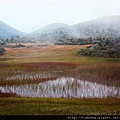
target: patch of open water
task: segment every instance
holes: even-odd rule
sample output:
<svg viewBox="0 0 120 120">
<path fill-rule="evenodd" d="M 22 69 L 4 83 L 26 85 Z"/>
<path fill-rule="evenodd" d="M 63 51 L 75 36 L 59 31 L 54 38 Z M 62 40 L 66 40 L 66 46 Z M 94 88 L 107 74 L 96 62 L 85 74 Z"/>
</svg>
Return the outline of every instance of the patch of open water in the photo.
<svg viewBox="0 0 120 120">
<path fill-rule="evenodd" d="M 22 84 L 18 86 L 18 85 L 9 86 L 9 85 L 4 86 L 0 86 L 0 88 L 1 92 L 8 93 L 15 93 L 20 96 L 25 97 L 38 97 L 51 98 L 49 97 L 56 98 L 62 98 L 60 97 L 67 98 L 105 98 L 109 97 L 120 98 L 120 87 L 111 86 L 103 85 L 95 83 L 79 80 L 78 80 L 74 78 L 64 77 L 62 77 L 55 80 L 52 80 L 44 82 L 33 84 Z"/>
</svg>

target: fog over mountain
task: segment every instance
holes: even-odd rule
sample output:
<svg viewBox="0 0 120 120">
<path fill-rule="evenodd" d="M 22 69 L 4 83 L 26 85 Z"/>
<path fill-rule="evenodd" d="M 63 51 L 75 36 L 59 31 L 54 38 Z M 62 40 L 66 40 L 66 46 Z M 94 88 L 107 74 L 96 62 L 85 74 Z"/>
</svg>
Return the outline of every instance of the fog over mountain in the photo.
<svg viewBox="0 0 120 120">
<path fill-rule="evenodd" d="M 90 36 L 94 38 L 94 37 L 103 36 L 103 37 L 108 36 L 114 36 L 112 37 L 116 36 L 120 36 L 120 31 L 119 33 L 120 29 L 120 15 L 118 16 L 113 16 L 105 17 L 94 20 L 89 21 L 74 25 L 73 25 L 76 31 L 80 36 L 79 35 L 80 39 L 82 37 L 90 37 Z"/>
<path fill-rule="evenodd" d="M 66 24 L 60 23 L 53 23 L 55 24 L 51 24 L 42 28 L 38 30 L 33 32 L 33 33 L 28 34 L 27 37 L 31 37 L 36 39 L 37 40 L 44 41 L 48 41 L 53 42 L 60 39 L 69 38 L 75 37 L 77 36 L 76 31 L 74 28 L 75 27 L 70 26 Z"/>
<path fill-rule="evenodd" d="M 8 25 L 2 21 L 0 21 L 0 38 L 7 38 L 13 36 L 21 35 L 25 35 L 25 33 L 18 30 Z"/>
<path fill-rule="evenodd" d="M 120 36 L 120 15 L 116 16 L 110 16 L 101 18 L 94 20 L 83 22 L 78 24 L 70 25 L 65 24 L 61 23 L 57 23 L 51 24 L 40 29 L 31 33 L 25 35 L 26 38 L 32 39 L 40 41 L 45 41 L 54 42 L 60 40 L 70 39 L 81 38 L 85 38 L 92 37 L 92 38 L 101 36 L 103 37 L 107 36 L 108 37 Z M 6 38 L 10 36 L 22 35 L 25 33 L 18 31 L 19 30 L 13 28 L 1 21 L 0 24 L 0 37 L 2 38 Z"/>
<path fill-rule="evenodd" d="M 59 23 L 49 25 L 38 30 L 32 33 L 28 34 L 29 37 L 33 37 L 35 39 L 42 41 L 48 41 L 52 42 L 58 40 L 70 39 L 77 38 L 85 38 L 92 37 L 92 38 L 101 36 L 106 37 L 104 36 L 112 37 L 116 36 L 120 36 L 120 15 L 118 16 L 113 16 L 105 17 L 94 20 L 83 22 L 78 24 L 70 25 Z"/>
</svg>

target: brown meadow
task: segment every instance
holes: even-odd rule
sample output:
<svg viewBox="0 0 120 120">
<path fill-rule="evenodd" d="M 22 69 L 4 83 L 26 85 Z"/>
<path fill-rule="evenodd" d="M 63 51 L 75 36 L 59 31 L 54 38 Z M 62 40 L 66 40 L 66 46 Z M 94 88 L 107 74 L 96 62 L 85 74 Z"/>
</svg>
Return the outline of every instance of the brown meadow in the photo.
<svg viewBox="0 0 120 120">
<path fill-rule="evenodd" d="M 40 83 L 51 80 L 54 80 L 61 77 L 68 77 L 78 79 L 85 81 L 96 83 L 103 85 L 120 87 L 120 63 L 119 59 L 109 58 L 94 58 L 79 56 L 76 55 L 76 54 L 78 50 L 86 48 L 87 45 L 53 45 L 52 43 L 48 43 L 47 42 L 48 46 L 37 46 L 40 44 L 36 43 L 20 43 L 25 45 L 27 47 L 21 48 L 9 48 L 5 47 L 6 51 L 4 55 L 0 56 L 0 86 L 4 86 L 9 85 L 7 86 L 17 85 L 15 86 L 23 85 L 27 83 L 28 84 Z M 1 107 L 2 113 L 0 114 L 42 114 L 50 115 L 61 114 L 70 114 L 74 115 L 76 113 L 75 112 L 79 114 L 96 115 L 102 114 L 106 115 L 111 114 L 120 114 L 119 104 L 117 104 L 118 107 L 116 108 L 116 104 L 115 102 L 120 100 L 116 98 L 116 101 L 112 99 L 108 98 L 105 99 L 105 104 L 104 105 L 110 100 L 112 101 L 113 106 L 109 105 L 104 107 L 104 110 L 102 110 L 103 106 L 101 104 L 104 99 L 99 100 L 97 99 L 91 98 L 93 99 L 86 99 L 90 102 L 90 106 L 86 106 L 86 103 L 82 104 L 83 108 L 82 111 L 79 106 L 76 112 L 76 107 L 70 103 L 69 103 L 71 99 L 70 99 L 66 99 L 64 105 L 62 104 L 57 105 L 59 104 L 56 103 L 56 99 L 46 98 L 43 99 L 39 98 L 40 99 L 34 98 L 25 98 L 25 99 L 13 93 L 4 93 L 0 92 Z M 17 102 L 16 102 L 15 106 L 20 104 L 20 101 L 25 101 L 23 102 L 29 105 L 27 107 L 26 105 L 26 110 L 23 110 L 23 108 L 21 105 L 21 112 L 16 106 L 16 108 L 18 112 L 13 111 L 13 113 L 9 112 L 10 111 L 5 112 L 6 110 L 2 104 L 2 103 L 6 104 L 5 102 L 17 101 L 17 99 L 22 99 Z M 35 108 L 35 101 L 37 101 L 38 99 L 42 102 L 45 103 L 46 109 L 44 109 L 44 105 L 43 104 L 42 109 L 44 111 L 39 111 L 35 113 L 33 112 L 35 109 L 32 111 L 27 113 L 28 108 L 30 109 Z M 50 108 L 50 104 L 49 100 L 56 104 L 57 108 L 58 108 L 62 109 L 62 112 L 60 113 L 51 109 Z M 100 103 L 99 108 L 94 104 L 92 104 L 92 101 L 96 101 L 99 105 Z M 34 107 L 29 104 L 29 100 L 33 100 Z M 3 97 L 10 97 L 10 99 L 3 99 Z M 59 102 L 63 100 L 63 98 L 59 98 Z M 80 99 L 76 99 L 72 99 L 73 100 L 79 101 Z M 67 104 L 70 104 L 69 111 Z M 92 107 L 94 110 L 89 111 Z M 7 105 L 7 109 L 11 106 Z M 50 111 L 46 111 L 47 107 Z M 82 100 L 80 101 L 84 101 L 84 99 L 81 99 Z"/>
</svg>

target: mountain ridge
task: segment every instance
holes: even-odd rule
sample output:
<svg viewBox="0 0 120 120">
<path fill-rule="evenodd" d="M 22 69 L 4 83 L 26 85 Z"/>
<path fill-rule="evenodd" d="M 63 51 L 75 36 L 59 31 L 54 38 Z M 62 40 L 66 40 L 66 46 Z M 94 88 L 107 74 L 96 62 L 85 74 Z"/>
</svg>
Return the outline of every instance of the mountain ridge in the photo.
<svg viewBox="0 0 120 120">
<path fill-rule="evenodd" d="M 50 29 L 49 31 L 48 27 L 50 27 L 52 28 L 54 24 L 49 25 L 40 29 L 29 34 L 31 37 L 35 37 L 37 40 L 54 42 L 55 41 L 68 39 L 85 38 L 91 37 L 93 38 L 101 36 L 105 37 L 106 36 L 110 37 L 113 36 L 113 37 L 116 36 L 120 36 L 120 32 L 119 34 L 120 28 L 120 15 L 115 15 L 117 16 L 108 16 L 100 18 L 96 18 L 98 19 L 82 22 L 77 24 L 69 25 L 66 24 L 58 29 Z M 62 36 L 61 34 L 62 32 Z"/>
<path fill-rule="evenodd" d="M 35 40 L 42 41 L 46 41 L 53 42 L 63 39 L 61 40 L 67 39 L 84 38 L 92 37 L 93 38 L 100 36 L 104 36 L 102 37 L 109 36 L 107 37 L 114 36 L 120 36 L 120 32 L 119 34 L 120 28 L 120 15 L 117 15 L 113 16 L 109 16 L 98 18 L 94 20 L 87 21 L 76 24 L 70 25 L 62 23 L 56 23 L 50 24 L 37 30 L 30 33 L 26 34 L 8 25 L 2 21 L 0 21 L 0 37 L 3 38 L 4 38 L 12 36 L 24 34 L 24 36 L 29 39 L 35 38 L 33 39 Z"/>
<path fill-rule="evenodd" d="M 2 21 L 0 21 L 0 38 L 7 38 L 13 36 L 22 35 L 24 35 L 27 34 L 14 28 Z"/>
</svg>

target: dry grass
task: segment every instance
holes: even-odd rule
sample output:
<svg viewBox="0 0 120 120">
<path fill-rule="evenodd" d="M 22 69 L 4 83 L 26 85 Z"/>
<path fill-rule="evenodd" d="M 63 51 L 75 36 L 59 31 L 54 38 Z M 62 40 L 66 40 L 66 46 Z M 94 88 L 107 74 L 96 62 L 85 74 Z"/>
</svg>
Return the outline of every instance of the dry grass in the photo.
<svg viewBox="0 0 120 120">
<path fill-rule="evenodd" d="M 5 48 L 6 50 L 5 54 L 1 56 L 0 57 L 0 69 L 1 73 L 0 74 L 0 79 L 3 79 L 0 82 L 3 86 L 4 85 L 8 83 L 12 85 L 12 84 L 19 83 L 24 84 L 25 82 L 29 83 L 33 81 L 32 80 L 26 81 L 24 79 L 21 81 L 14 81 L 8 80 L 10 81 L 4 81 L 5 77 L 13 75 L 17 75 L 15 71 L 21 71 L 24 73 L 25 70 L 27 74 L 28 73 L 33 72 L 38 73 L 38 71 L 42 72 L 46 71 L 50 72 L 51 70 L 53 75 L 53 71 L 57 71 L 62 72 L 61 76 L 68 76 L 75 77 L 79 79 L 95 82 L 101 84 L 113 85 L 120 86 L 120 72 L 119 67 L 120 69 L 120 64 L 119 60 L 114 59 L 100 58 L 90 58 L 76 55 L 77 51 L 86 47 L 88 45 L 54 45 L 50 43 L 46 43 L 49 45 L 47 46 L 39 46 L 38 47 L 39 43 L 24 43 L 25 47 L 26 45 L 27 47 L 11 49 L 13 48 Z M 38 82 L 51 79 L 58 77 L 58 74 L 57 72 L 54 74 L 57 74 L 56 76 L 45 79 L 43 79 L 35 80 L 35 78 L 33 82 Z"/>
<path fill-rule="evenodd" d="M 49 62 L 66 61 L 73 61 L 73 62 L 79 59 L 79 57 L 75 56 L 76 53 L 79 49 L 84 48 L 87 46 L 85 45 L 81 46 L 75 45 L 77 46 L 65 46 L 63 45 L 61 46 L 50 44 L 47 46 L 37 46 L 36 44 L 32 43 L 31 44 L 32 47 L 28 48 L 27 47 L 25 48 L 17 48 L 13 49 L 9 48 L 5 48 L 6 51 L 4 55 L 2 55 L 0 61 L 3 59 L 10 59 L 10 62 L 9 60 L 3 61 L 1 62 L 8 63 L 12 62 L 15 63 L 28 63 L 32 62 L 30 63 L 37 62 L 45 62 L 43 61 L 47 62 L 49 61 Z M 30 45 L 29 43 L 28 47 Z"/>
<path fill-rule="evenodd" d="M 9 48 L 5 48 L 6 50 L 5 54 L 0 57 L 0 85 L 8 85 L 29 83 L 33 83 L 46 81 L 50 79 L 54 79 L 59 76 L 67 76 L 74 77 L 80 79 L 99 83 L 100 84 L 105 84 L 113 86 L 113 85 L 120 86 L 120 60 L 112 58 L 92 58 L 80 56 L 76 55 L 77 51 L 86 47 L 88 45 L 70 45 L 64 46 L 66 45 L 59 46 L 48 43 L 47 42 L 48 46 L 38 46 L 39 43 L 26 43 L 26 48 L 14 48 L 16 49 Z M 12 93 L 0 93 L 0 115 L 56 115 L 120 115 L 120 99 L 78 99 L 56 99 L 26 98 L 16 98 L 19 97 Z M 30 78 L 27 82 L 24 78 L 22 81 L 16 80 L 5 80 L 5 78 L 12 76 L 21 75 L 30 73 L 33 75 L 39 72 L 41 73 L 46 72 L 50 72 L 54 77 L 37 79 L 31 80 Z M 8 96 L 10 98 L 4 98 Z M 53 72 L 58 71 L 60 72 Z"/>
<path fill-rule="evenodd" d="M 120 86 L 120 64 L 118 63 L 113 63 L 115 62 L 111 63 L 106 62 L 104 63 L 97 63 L 90 65 L 83 65 L 79 66 L 80 73 L 81 77 L 81 79 L 89 81 L 94 82 L 101 84 L 104 84 L 114 86 L 114 85 L 116 86 Z"/>
</svg>

